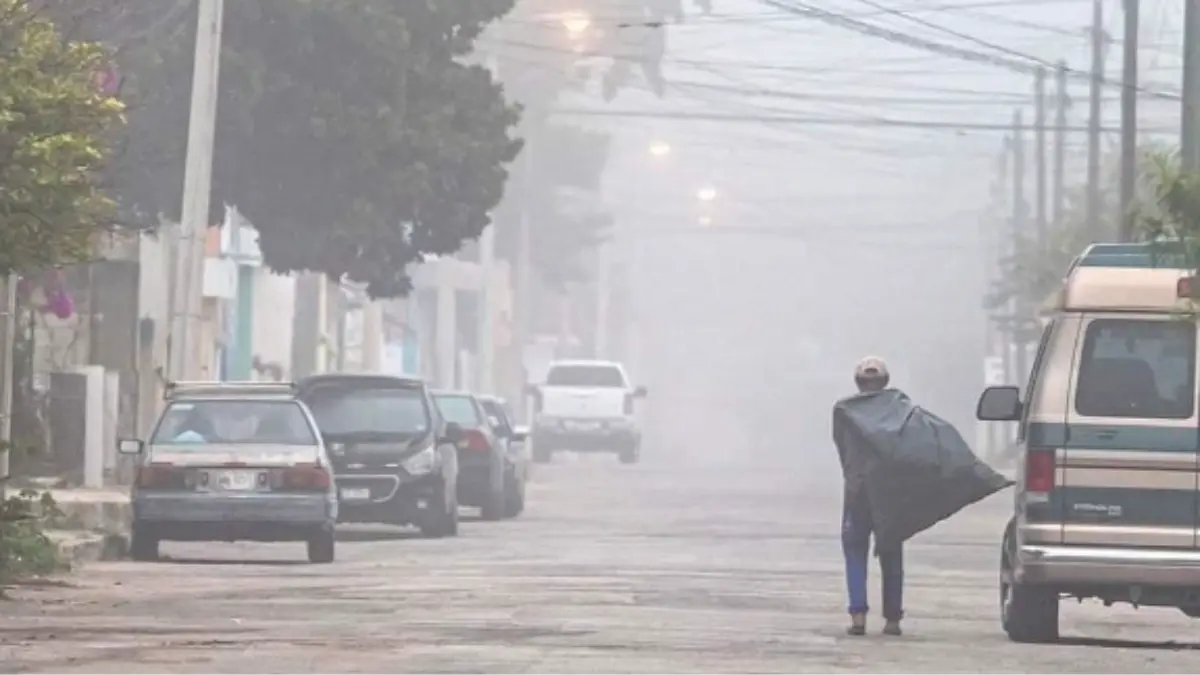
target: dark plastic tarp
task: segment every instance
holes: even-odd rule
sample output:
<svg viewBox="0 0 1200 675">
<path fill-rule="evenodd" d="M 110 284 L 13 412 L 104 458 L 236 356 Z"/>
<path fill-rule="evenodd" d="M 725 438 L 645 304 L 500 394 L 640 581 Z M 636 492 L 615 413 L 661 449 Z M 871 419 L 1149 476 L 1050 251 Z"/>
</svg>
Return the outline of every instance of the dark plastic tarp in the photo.
<svg viewBox="0 0 1200 675">
<path fill-rule="evenodd" d="M 877 550 L 901 543 L 972 504 L 1012 484 L 1009 480 L 978 459 L 962 436 L 951 424 L 914 404 L 902 391 L 891 389 L 848 398 L 838 403 L 847 422 L 856 428 L 863 443 L 854 450 L 865 453 L 866 480 L 865 486 L 870 503 Z"/>
</svg>

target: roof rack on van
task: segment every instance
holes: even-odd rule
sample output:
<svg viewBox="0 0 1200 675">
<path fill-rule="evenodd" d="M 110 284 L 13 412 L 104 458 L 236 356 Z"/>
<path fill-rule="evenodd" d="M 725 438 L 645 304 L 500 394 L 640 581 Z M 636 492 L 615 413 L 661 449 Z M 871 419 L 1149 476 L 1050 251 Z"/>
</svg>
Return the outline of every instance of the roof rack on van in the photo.
<svg viewBox="0 0 1200 675">
<path fill-rule="evenodd" d="M 291 382 L 251 381 L 172 381 L 165 384 L 164 401 L 183 397 L 264 395 L 287 396 L 294 396 L 297 392 L 295 384 Z"/>
<path fill-rule="evenodd" d="M 1191 275 L 1179 241 L 1161 241 L 1152 243 L 1122 244 L 1093 244 L 1074 260 L 1066 276 L 1059 302 L 1061 311 L 1120 311 L 1163 312 L 1187 311 L 1191 309 L 1189 301 L 1179 294 L 1180 280 Z"/>
<path fill-rule="evenodd" d="M 1189 268 L 1183 248 L 1179 241 L 1162 241 L 1156 242 L 1111 244 L 1094 244 L 1088 247 L 1077 260 L 1077 266 L 1090 267 L 1164 269 L 1185 269 Z"/>
</svg>

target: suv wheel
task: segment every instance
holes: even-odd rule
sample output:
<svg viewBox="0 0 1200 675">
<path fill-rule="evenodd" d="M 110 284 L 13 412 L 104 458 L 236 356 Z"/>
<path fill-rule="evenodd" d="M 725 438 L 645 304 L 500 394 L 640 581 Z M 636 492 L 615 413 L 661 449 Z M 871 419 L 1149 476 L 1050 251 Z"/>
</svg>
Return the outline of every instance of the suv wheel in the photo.
<svg viewBox="0 0 1200 675">
<path fill-rule="evenodd" d="M 426 538 L 441 538 L 457 536 L 458 532 L 458 509 L 457 496 L 452 489 L 440 502 L 440 507 L 430 509 L 426 514 L 426 519 L 419 526 L 422 536 Z"/>
<path fill-rule="evenodd" d="M 518 479 L 513 471 L 509 471 L 506 475 L 505 484 L 505 511 L 504 516 L 507 518 L 515 518 L 521 514 L 525 507 L 525 484 L 523 480 Z"/>
<path fill-rule="evenodd" d="M 484 520 L 491 521 L 501 520 L 505 516 L 507 509 L 507 497 L 508 491 L 506 487 L 507 480 L 503 481 L 499 490 L 492 488 L 486 498 L 486 502 L 481 509 L 481 515 Z"/>
<path fill-rule="evenodd" d="M 1052 587 L 1016 583 L 1014 575 L 1012 556 L 1015 549 L 1015 540 L 1008 536 L 1002 549 L 1000 577 L 1000 599 L 1002 624 L 1006 633 L 1012 641 L 1020 643 L 1048 643 L 1057 641 L 1059 636 L 1059 595 Z"/>
<path fill-rule="evenodd" d="M 334 562 L 336 555 L 336 534 L 333 527 L 321 529 L 307 541 L 307 554 L 309 562 L 315 564 L 326 564 Z"/>
<path fill-rule="evenodd" d="M 160 542 L 158 538 L 153 536 L 142 527 L 135 524 L 132 529 L 129 551 L 130 557 L 134 561 L 152 562 L 159 560 L 159 546 Z"/>
</svg>

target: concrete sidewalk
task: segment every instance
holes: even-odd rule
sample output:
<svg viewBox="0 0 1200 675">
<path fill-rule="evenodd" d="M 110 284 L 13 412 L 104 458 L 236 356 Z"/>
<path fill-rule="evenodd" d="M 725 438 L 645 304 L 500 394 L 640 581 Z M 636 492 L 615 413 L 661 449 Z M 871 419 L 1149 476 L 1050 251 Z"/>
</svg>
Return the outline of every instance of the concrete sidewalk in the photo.
<svg viewBox="0 0 1200 675">
<path fill-rule="evenodd" d="M 51 489 L 43 492 L 49 492 L 62 515 L 53 521 L 53 529 L 46 534 L 58 545 L 64 560 L 73 566 L 91 561 L 118 559 L 126 556 L 132 513 L 128 490 L 120 489 Z"/>
</svg>

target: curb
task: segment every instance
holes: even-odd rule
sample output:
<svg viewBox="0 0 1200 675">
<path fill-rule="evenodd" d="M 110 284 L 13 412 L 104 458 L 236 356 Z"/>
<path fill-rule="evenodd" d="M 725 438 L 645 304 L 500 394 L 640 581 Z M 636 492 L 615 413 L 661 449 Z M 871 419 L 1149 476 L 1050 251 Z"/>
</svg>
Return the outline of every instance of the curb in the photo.
<svg viewBox="0 0 1200 675">
<path fill-rule="evenodd" d="M 96 532 L 51 531 L 46 534 L 56 543 L 62 560 L 73 569 L 82 564 L 91 562 L 119 560 L 126 557 L 128 549 L 128 537 L 121 534 L 107 534 Z"/>
</svg>

